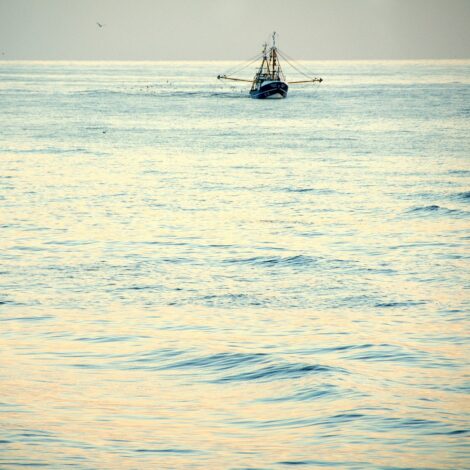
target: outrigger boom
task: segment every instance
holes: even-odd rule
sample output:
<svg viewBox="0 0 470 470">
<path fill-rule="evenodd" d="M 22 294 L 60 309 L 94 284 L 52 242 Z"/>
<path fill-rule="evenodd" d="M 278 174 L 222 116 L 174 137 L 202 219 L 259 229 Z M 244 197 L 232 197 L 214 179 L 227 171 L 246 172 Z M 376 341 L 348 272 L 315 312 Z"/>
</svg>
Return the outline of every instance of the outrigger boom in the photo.
<svg viewBox="0 0 470 470">
<path fill-rule="evenodd" d="M 227 73 L 217 76 L 218 79 L 251 83 L 252 85 L 250 92 L 251 98 L 286 98 L 288 90 L 288 84 L 322 83 L 323 78 L 312 78 L 292 64 L 289 60 L 276 46 L 276 33 L 274 32 L 272 36 L 272 46 L 268 48 L 267 44 L 264 44 L 262 53 L 248 64 L 242 67 L 237 71 L 241 71 L 261 58 L 262 62 L 252 80 L 234 77 Z M 307 79 L 287 82 L 279 62 L 279 56 L 281 57 L 298 72 L 305 76 Z M 237 72 L 232 70 L 232 74 Z"/>
<path fill-rule="evenodd" d="M 312 83 L 316 82 L 320 83 L 324 80 L 321 78 L 316 78 L 312 79 L 299 81 L 290 81 L 287 83 L 292 84 L 297 84 L 308 83 Z"/>
<path fill-rule="evenodd" d="M 240 81 L 245 82 L 252 83 L 252 80 L 228 77 L 225 75 L 219 75 L 218 74 L 217 79 L 222 79 L 236 81 Z"/>
<path fill-rule="evenodd" d="M 322 83 L 323 79 L 321 78 L 313 78 L 313 79 L 297 81 L 290 81 L 286 82 L 290 85 L 293 84 L 314 83 L 315 82 Z M 225 75 L 219 75 L 218 74 L 217 79 L 221 79 L 234 81 L 238 81 L 251 83 L 254 81 L 252 80 L 246 79 L 242 79 L 230 77 L 228 77 Z"/>
</svg>

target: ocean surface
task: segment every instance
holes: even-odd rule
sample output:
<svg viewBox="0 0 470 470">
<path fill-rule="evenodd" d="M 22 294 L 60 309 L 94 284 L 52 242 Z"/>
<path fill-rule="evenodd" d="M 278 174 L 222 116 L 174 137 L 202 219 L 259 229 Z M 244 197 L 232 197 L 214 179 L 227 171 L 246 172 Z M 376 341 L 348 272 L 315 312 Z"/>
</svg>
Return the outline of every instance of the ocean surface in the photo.
<svg viewBox="0 0 470 470">
<path fill-rule="evenodd" d="M 277 469 L 287 468 L 405 469 L 470 468 L 469 428 L 470 351 L 468 346 L 470 203 L 470 61 L 362 62 L 306 62 L 302 65 L 324 79 L 323 84 L 292 86 L 286 100 L 251 100 L 245 84 L 223 84 L 215 78 L 235 63 L 205 62 L 2 62 L 0 73 L 0 469 L 39 467 L 58 469 Z"/>
</svg>

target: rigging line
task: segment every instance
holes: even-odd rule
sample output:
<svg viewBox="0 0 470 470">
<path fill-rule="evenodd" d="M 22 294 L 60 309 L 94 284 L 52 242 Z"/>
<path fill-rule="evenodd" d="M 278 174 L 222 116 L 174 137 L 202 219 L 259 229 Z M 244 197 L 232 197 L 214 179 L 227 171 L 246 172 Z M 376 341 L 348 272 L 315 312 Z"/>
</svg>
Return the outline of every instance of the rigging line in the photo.
<svg viewBox="0 0 470 470">
<path fill-rule="evenodd" d="M 291 65 L 293 61 L 296 65 L 297 63 L 297 67 L 303 69 L 304 73 L 308 74 L 310 77 L 314 77 L 318 74 L 317 73 L 304 66 L 299 64 L 299 61 L 298 61 L 294 59 L 290 56 L 284 52 L 281 52 L 291 61 Z M 303 71 L 301 70 L 300 70 L 301 72 Z"/>
<path fill-rule="evenodd" d="M 229 68 L 225 71 L 224 70 L 224 74 L 228 74 L 233 72 L 237 70 L 239 68 L 243 67 L 245 63 L 243 61 L 240 65 L 239 61 L 236 65 Z M 251 59 L 250 57 L 249 61 L 255 60 L 253 59 L 255 58 Z"/>
<path fill-rule="evenodd" d="M 245 69 L 257 61 L 262 57 L 262 53 L 258 53 L 257 55 L 250 59 L 248 63 L 240 67 L 236 66 L 232 68 L 227 70 L 224 74 L 225 75 L 229 75 L 240 72 L 241 71 Z"/>
<path fill-rule="evenodd" d="M 237 73 L 245 69 L 250 66 L 254 63 L 258 61 L 262 56 L 262 54 L 258 54 L 256 57 L 244 66 L 237 70 Z M 232 73 L 234 73 L 233 71 Z"/>
<path fill-rule="evenodd" d="M 294 69 L 299 73 L 305 77 L 310 79 L 313 77 L 310 75 L 308 75 L 301 70 L 292 63 L 285 56 L 285 55 L 280 53 L 281 57 Z"/>
<path fill-rule="evenodd" d="M 278 51 L 285 56 L 288 59 L 292 62 L 294 62 L 298 63 L 299 61 L 295 59 L 285 52 L 285 51 L 282 50 Z M 309 71 L 307 68 L 304 69 L 310 73 L 312 73 L 310 69 Z M 314 75 L 313 73 L 312 75 Z"/>
<path fill-rule="evenodd" d="M 304 76 L 308 78 L 312 78 L 315 74 L 313 73 L 309 70 L 305 69 L 308 74 L 310 75 L 308 75 L 293 64 L 294 63 L 290 62 L 295 60 L 289 56 L 284 52 L 278 49 L 278 51 L 282 58 L 286 60 L 286 62 L 298 72 Z"/>
</svg>

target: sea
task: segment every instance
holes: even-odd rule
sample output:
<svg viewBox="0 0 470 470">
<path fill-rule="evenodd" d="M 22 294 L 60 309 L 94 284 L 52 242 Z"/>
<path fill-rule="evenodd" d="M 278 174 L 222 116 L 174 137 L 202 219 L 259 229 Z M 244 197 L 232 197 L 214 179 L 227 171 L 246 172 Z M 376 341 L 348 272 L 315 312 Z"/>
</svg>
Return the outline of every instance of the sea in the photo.
<svg viewBox="0 0 470 470">
<path fill-rule="evenodd" d="M 42 62 L 2 61 L 0 65 L 0 468 L 101 469 L 457 469 L 470 468 L 469 270 L 470 204 L 470 61 L 328 61 L 302 62 L 303 67 L 324 80 L 321 84 L 291 85 L 287 100 L 253 100 L 248 96 L 249 84 L 217 81 L 217 75 L 237 64 L 232 62 Z"/>
</svg>

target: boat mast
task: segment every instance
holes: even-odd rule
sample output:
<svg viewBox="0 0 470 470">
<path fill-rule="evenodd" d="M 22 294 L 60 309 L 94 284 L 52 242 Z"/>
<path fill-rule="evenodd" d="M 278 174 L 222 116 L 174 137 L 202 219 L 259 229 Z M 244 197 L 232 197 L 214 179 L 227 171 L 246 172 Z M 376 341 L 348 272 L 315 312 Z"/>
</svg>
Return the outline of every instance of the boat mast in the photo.
<svg viewBox="0 0 470 470">
<path fill-rule="evenodd" d="M 276 58 L 277 60 L 276 53 L 276 42 L 275 44 L 276 36 L 276 32 L 273 32 L 272 38 L 273 42 L 273 45 L 271 50 L 272 66 L 272 79 L 275 80 L 276 80 L 276 75 L 275 77 L 276 69 Z"/>
<path fill-rule="evenodd" d="M 267 43 L 264 43 L 263 48 L 263 60 L 261 65 L 260 72 L 262 74 L 264 70 L 264 66 L 266 63 L 266 69 L 268 74 L 269 72 L 269 62 L 267 52 Z"/>
<path fill-rule="evenodd" d="M 256 73 L 254 78 L 252 81 L 252 90 L 256 88 L 258 84 L 259 83 L 263 80 L 262 76 L 266 74 L 264 73 L 265 69 L 265 63 L 266 65 L 266 69 L 269 74 L 269 63 L 267 53 L 267 43 L 264 43 L 263 46 L 262 56 L 263 58 L 260 66 L 257 73 Z"/>
</svg>

